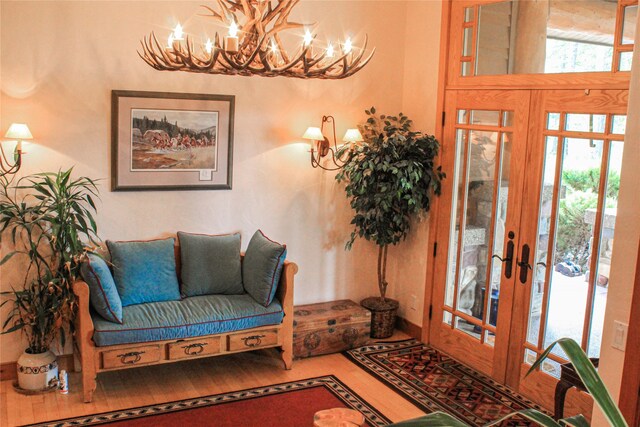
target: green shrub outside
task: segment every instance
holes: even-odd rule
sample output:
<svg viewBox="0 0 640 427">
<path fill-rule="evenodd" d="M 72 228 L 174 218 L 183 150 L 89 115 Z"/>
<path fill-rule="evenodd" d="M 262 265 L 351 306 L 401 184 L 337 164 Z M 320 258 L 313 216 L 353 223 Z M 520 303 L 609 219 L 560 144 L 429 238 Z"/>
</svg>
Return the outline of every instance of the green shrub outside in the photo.
<svg viewBox="0 0 640 427">
<path fill-rule="evenodd" d="M 572 170 L 562 171 L 562 183 L 566 190 L 566 196 L 560 200 L 559 209 L 558 228 L 554 264 L 567 260 L 571 261 L 580 266 L 583 272 L 587 270 L 590 251 L 590 242 L 592 234 L 592 226 L 585 221 L 586 211 L 597 207 L 600 172 L 600 168 L 592 168 L 584 171 Z M 613 207 L 617 205 L 620 177 L 617 172 L 610 171 L 607 183 L 607 192 L 606 207 Z"/>
</svg>

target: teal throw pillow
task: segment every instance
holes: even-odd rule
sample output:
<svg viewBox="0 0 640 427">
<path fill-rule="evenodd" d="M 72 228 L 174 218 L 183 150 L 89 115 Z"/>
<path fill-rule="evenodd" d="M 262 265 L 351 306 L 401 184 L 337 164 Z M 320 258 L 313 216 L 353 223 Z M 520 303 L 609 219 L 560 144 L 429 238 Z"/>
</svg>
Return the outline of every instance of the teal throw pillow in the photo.
<svg viewBox="0 0 640 427">
<path fill-rule="evenodd" d="M 175 238 L 170 238 L 161 240 L 121 242 L 106 241 L 109 249 L 113 266 L 113 274 L 116 286 L 123 306 L 153 302 L 180 300 L 179 286 L 176 272 L 174 246 Z"/>
<path fill-rule="evenodd" d="M 180 242 L 182 294 L 188 297 L 193 296 L 219 294 L 231 295 L 244 293 L 242 281 L 241 254 L 241 238 L 239 233 L 226 235 L 207 235 L 178 232 L 178 238 Z"/>
<path fill-rule="evenodd" d="M 94 310 L 105 319 L 112 322 L 122 324 L 122 303 L 110 270 L 105 260 L 98 256 L 93 254 L 89 254 L 86 261 L 82 263 L 80 270 L 82 277 L 89 287 L 90 295 L 90 303 Z"/>
<path fill-rule="evenodd" d="M 275 295 L 286 256 L 286 246 L 273 241 L 269 239 L 263 234 L 261 230 L 257 230 L 251 239 L 247 248 L 242 265 L 243 282 L 245 290 L 259 303 L 266 307 L 271 303 Z"/>
</svg>

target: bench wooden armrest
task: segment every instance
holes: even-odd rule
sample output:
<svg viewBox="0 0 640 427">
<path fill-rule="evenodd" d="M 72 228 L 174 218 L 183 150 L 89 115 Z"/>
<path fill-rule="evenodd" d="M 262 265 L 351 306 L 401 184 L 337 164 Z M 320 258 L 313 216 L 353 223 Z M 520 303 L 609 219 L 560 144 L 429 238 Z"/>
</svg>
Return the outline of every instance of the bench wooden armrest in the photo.
<svg viewBox="0 0 640 427">
<path fill-rule="evenodd" d="M 283 332 L 282 359 L 286 369 L 291 369 L 293 361 L 293 320 L 294 276 L 298 271 L 298 266 L 293 262 L 285 261 L 279 285 L 276 292 L 276 296 L 281 303 L 285 314 L 283 321 Z"/>
<path fill-rule="evenodd" d="M 94 327 L 89 308 L 90 296 L 89 288 L 86 282 L 79 280 L 73 284 L 73 291 L 77 298 L 77 310 L 74 322 L 75 326 L 74 360 L 75 370 L 83 372 L 83 398 L 84 402 L 90 402 L 96 387 L 95 345 L 93 339 Z"/>
</svg>

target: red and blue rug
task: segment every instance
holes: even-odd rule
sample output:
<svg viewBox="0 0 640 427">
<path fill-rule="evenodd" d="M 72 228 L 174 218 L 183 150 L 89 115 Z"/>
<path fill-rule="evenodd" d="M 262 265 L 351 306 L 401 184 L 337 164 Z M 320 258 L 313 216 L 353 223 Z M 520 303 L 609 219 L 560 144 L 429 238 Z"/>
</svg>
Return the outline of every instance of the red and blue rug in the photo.
<svg viewBox="0 0 640 427">
<path fill-rule="evenodd" d="M 201 427 L 253 427 L 296 427 L 313 425 L 313 417 L 316 412 L 325 409 L 343 407 L 357 410 L 363 414 L 368 427 L 386 426 L 390 421 L 333 375 L 320 377 L 220 394 L 110 412 L 29 425 L 29 427 L 60 427 L 110 425 L 121 427 L 173 427 L 178 426 Z"/>
<path fill-rule="evenodd" d="M 411 339 L 397 342 L 379 343 L 347 351 L 344 354 L 355 363 L 379 379 L 412 403 L 427 413 L 438 411 L 446 412 L 472 426 L 484 426 L 518 410 L 529 408 L 542 409 L 532 402 L 485 376 L 444 354 L 416 340 Z M 533 426 L 537 424 L 517 417 L 501 422 L 500 427 Z"/>
</svg>

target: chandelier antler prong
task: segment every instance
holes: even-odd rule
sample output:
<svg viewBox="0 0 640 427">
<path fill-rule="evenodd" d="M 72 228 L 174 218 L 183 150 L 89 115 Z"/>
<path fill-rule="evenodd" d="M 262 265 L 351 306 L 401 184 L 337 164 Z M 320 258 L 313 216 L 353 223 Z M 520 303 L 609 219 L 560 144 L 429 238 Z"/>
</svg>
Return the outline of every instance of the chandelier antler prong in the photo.
<svg viewBox="0 0 640 427">
<path fill-rule="evenodd" d="M 159 42 L 154 31 L 140 41 L 142 50 L 137 53 L 149 66 L 162 71 L 182 71 L 199 73 L 241 75 L 248 76 L 258 75 L 268 77 L 281 76 L 301 78 L 340 79 L 353 75 L 370 62 L 376 49 L 367 52 L 368 39 L 365 35 L 363 48 L 352 47 L 350 37 L 338 46 L 340 54 L 334 53 L 333 43 L 329 43 L 325 49 L 317 49 L 317 36 L 309 31 L 316 25 L 289 21 L 289 15 L 300 0 L 216 0 L 218 10 L 205 5 L 201 6 L 208 12 L 200 15 L 220 22 L 229 28 L 229 35 L 222 38 L 216 31 L 213 38 L 198 47 L 191 36 L 182 37 L 183 31 L 179 24 L 170 35 L 166 46 Z M 291 57 L 280 37 L 280 32 L 306 28 L 304 40 Z"/>
</svg>

